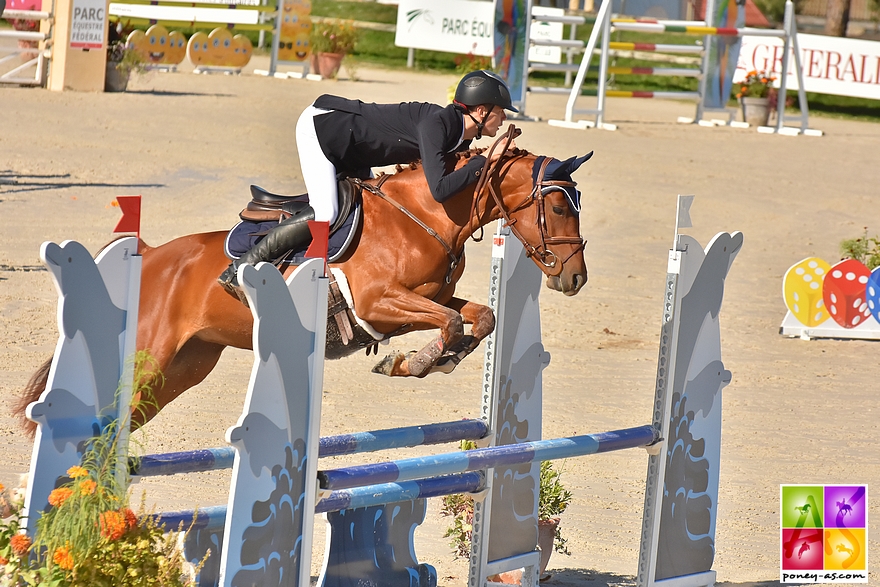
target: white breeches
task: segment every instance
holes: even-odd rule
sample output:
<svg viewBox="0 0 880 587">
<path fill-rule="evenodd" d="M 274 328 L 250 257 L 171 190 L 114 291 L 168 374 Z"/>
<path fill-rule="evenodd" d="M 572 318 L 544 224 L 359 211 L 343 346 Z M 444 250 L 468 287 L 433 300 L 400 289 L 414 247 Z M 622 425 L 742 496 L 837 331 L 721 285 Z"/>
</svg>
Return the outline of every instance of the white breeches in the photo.
<svg viewBox="0 0 880 587">
<path fill-rule="evenodd" d="M 315 216 L 315 221 L 335 222 L 338 213 L 337 171 L 334 165 L 326 158 L 318 142 L 313 117 L 330 112 L 310 105 L 303 112 L 299 118 L 296 127 L 296 141 L 303 178 Z"/>
</svg>

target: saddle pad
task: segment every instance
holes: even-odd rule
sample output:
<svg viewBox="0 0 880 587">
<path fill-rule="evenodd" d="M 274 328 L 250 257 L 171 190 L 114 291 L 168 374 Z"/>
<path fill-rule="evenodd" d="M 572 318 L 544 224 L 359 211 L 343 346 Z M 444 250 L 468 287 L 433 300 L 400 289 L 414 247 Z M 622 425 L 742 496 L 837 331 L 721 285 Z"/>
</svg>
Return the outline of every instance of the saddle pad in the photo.
<svg viewBox="0 0 880 587">
<path fill-rule="evenodd" d="M 238 259 L 264 237 L 267 232 L 278 225 L 278 221 L 256 222 L 240 221 L 231 229 L 226 238 L 224 247 L 226 256 L 232 259 Z M 330 235 L 328 246 L 328 262 L 333 262 L 343 254 L 352 240 L 360 222 L 361 214 L 361 206 L 356 205 L 346 219 L 335 232 Z M 284 258 L 288 261 L 297 264 L 303 261 L 308 244 L 300 250 L 293 251 Z"/>
</svg>

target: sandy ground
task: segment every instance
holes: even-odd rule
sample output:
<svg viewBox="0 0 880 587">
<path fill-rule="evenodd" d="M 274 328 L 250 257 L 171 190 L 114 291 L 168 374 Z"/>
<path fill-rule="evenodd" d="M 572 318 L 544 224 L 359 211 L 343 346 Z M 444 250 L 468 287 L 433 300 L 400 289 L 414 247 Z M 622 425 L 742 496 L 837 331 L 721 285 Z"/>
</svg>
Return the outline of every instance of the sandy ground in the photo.
<svg viewBox="0 0 880 587">
<path fill-rule="evenodd" d="M 637 426 L 650 421 L 666 257 L 673 236 L 676 194 L 696 194 L 689 233 L 705 245 L 717 231 L 743 231 L 746 242 L 729 275 L 721 319 L 724 360 L 734 379 L 724 392 L 723 452 L 715 569 L 722 585 L 776 585 L 779 577 L 779 485 L 785 483 L 873 483 L 880 482 L 876 342 L 787 340 L 777 333 L 785 312 L 780 282 L 787 267 L 810 254 L 837 261 L 839 240 L 860 235 L 864 226 L 877 233 L 876 147 L 880 142 L 880 125 L 815 118 L 812 126 L 826 131 L 823 138 L 767 136 L 744 130 L 675 124 L 676 117 L 694 115 L 689 103 L 610 99 L 607 111 L 618 132 L 563 130 L 538 121 L 521 121 L 520 147 L 560 158 L 595 150 L 595 157 L 574 176 L 584 193 L 583 229 L 591 281 L 575 299 L 547 291 L 541 300 L 545 344 L 553 359 L 545 373 L 544 438 Z M 360 68 L 355 82 L 344 73 L 339 81 L 282 80 L 252 75 L 253 65 L 241 76 L 150 73 L 134 80 L 124 94 L 54 93 L 38 89 L 0 88 L 0 435 L 0 482 L 13 486 L 28 466 L 31 446 L 8 415 L 10 402 L 32 372 L 52 352 L 58 336 L 55 321 L 56 293 L 37 256 L 42 241 L 78 240 L 94 252 L 109 239 L 120 212 L 109 205 L 116 195 L 143 194 L 142 238 L 154 245 L 184 234 L 231 227 L 253 182 L 278 192 L 303 190 L 293 135 L 297 114 L 324 91 L 379 102 L 414 100 L 442 102 L 455 77 Z M 562 522 L 573 555 L 553 554 L 551 585 L 589 586 L 634 584 L 647 458 L 642 449 L 566 461 L 563 478 L 575 497 Z M 479 358 L 467 361 L 453 374 L 420 380 L 391 380 L 368 372 L 375 359 L 360 355 L 326 364 L 322 435 L 461 418 L 478 413 Z M 149 453 L 217 446 L 240 413 L 252 361 L 251 353 L 232 349 L 203 384 L 185 394 L 145 428 Z M 221 472 L 142 482 L 148 501 L 166 509 L 225 504 L 228 474 Z M 418 557 L 438 568 L 441 586 L 465 585 L 467 563 L 453 559 L 442 535 L 447 525 L 434 501 L 416 536 Z M 490 244 L 469 245 L 469 265 L 459 291 L 463 296 L 485 301 Z M 527 113 L 544 119 L 564 117 L 564 96 L 530 95 Z M 878 554 L 880 507 L 871 499 L 869 561 Z M 415 348 L 418 341 L 402 340 L 396 347 Z M 412 449 L 402 454 L 425 454 L 429 449 Z M 385 459 L 377 455 L 342 462 Z"/>
</svg>

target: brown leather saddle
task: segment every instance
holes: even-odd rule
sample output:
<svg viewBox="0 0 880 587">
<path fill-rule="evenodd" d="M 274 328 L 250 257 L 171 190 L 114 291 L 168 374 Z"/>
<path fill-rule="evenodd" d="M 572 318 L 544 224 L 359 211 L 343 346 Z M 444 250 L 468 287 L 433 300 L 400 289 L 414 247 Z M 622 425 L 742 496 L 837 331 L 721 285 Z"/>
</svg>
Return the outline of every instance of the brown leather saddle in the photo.
<svg viewBox="0 0 880 587">
<path fill-rule="evenodd" d="M 296 214 L 308 205 L 308 193 L 294 196 L 274 194 L 256 185 L 250 185 L 252 199 L 239 214 L 240 219 L 246 222 L 280 222 Z M 338 339 L 343 345 L 348 345 L 352 340 L 369 349 L 375 346 L 375 341 L 363 332 L 356 332 L 356 319 L 341 291 L 334 275 L 330 271 L 329 276 L 328 309 L 328 317 L 333 319 L 327 326 L 335 325 L 335 333 L 331 327 L 328 331 L 328 336 Z M 362 189 L 347 177 L 337 183 L 338 199 L 338 217 L 330 228 L 331 234 L 341 227 L 362 198 Z M 266 234 L 267 230 L 252 235 Z"/>
<path fill-rule="evenodd" d="M 241 220 L 252 222 L 282 221 L 299 212 L 308 205 L 308 194 L 301 194 L 296 196 L 275 194 L 255 185 L 250 185 L 252 199 L 239 214 Z M 347 177 L 338 181 L 337 187 L 338 197 L 338 212 L 336 220 L 330 228 L 331 234 L 343 224 L 362 197 L 361 189 Z"/>
</svg>

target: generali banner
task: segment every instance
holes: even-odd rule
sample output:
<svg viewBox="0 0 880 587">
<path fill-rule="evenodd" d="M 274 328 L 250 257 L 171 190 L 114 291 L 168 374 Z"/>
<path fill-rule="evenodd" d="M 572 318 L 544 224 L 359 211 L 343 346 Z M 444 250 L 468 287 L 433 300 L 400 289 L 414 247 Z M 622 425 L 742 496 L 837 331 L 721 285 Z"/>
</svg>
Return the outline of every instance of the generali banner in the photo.
<svg viewBox="0 0 880 587">
<path fill-rule="evenodd" d="M 818 35 L 799 34 L 798 38 L 805 90 L 818 93 L 873 99 L 880 99 L 880 42 L 849 39 Z M 743 36 L 734 83 L 741 81 L 749 71 L 772 71 L 778 79 L 782 72 L 783 40 L 779 38 L 769 38 L 753 36 Z M 789 54 L 787 89 L 798 89 L 794 56 Z"/>
<path fill-rule="evenodd" d="M 445 0 L 441 2 L 434 0 L 399 0 L 395 42 L 396 46 L 492 57 L 494 51 L 493 26 L 495 11 L 493 1 Z"/>
</svg>

